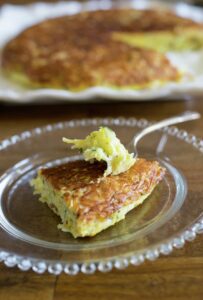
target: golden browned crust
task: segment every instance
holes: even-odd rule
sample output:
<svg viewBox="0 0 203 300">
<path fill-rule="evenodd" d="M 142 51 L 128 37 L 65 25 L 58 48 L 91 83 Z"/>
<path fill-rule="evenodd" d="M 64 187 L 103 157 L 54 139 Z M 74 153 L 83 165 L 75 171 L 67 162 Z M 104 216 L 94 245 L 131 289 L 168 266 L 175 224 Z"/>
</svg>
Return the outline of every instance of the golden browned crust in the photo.
<svg viewBox="0 0 203 300">
<path fill-rule="evenodd" d="M 2 64 L 6 72 L 11 75 L 15 75 L 24 76 L 25 81 L 34 86 L 39 86 L 59 88 L 63 88 L 71 90 L 80 90 L 88 87 L 102 85 L 104 86 L 142 88 L 149 86 L 155 82 L 177 81 L 180 77 L 179 73 L 170 63 L 165 55 L 151 50 L 137 49 L 117 41 L 112 41 L 112 33 L 117 32 L 137 32 L 163 30 L 174 30 L 182 26 L 189 27 L 201 26 L 192 21 L 181 18 L 169 12 L 128 10 L 111 10 L 109 11 L 100 11 L 83 13 L 72 16 L 67 16 L 45 21 L 26 30 L 17 37 L 8 43 L 3 51 Z"/>
<path fill-rule="evenodd" d="M 101 10 L 90 12 L 86 12 L 79 14 L 70 17 L 71 22 L 71 30 L 80 32 L 81 29 L 84 28 L 84 35 L 89 36 L 94 40 L 98 41 L 99 38 L 103 38 L 104 34 L 108 35 L 112 32 L 135 32 L 166 31 L 172 31 L 177 29 L 189 27 L 191 28 L 198 27 L 202 28 L 202 24 L 196 22 L 190 19 L 184 18 L 177 15 L 171 11 L 158 9 L 154 10 L 150 9 L 143 10 L 129 9 L 113 9 L 109 10 Z M 69 29 L 69 25 L 64 17 L 60 18 L 60 22 L 63 22 L 67 30 Z"/>
<path fill-rule="evenodd" d="M 97 162 L 93 164 L 83 161 L 75 161 L 60 166 L 47 169 L 43 169 L 39 172 L 51 185 L 55 190 L 62 191 L 68 208 L 76 214 L 78 219 L 85 220 L 91 220 L 97 218 L 105 218 L 111 215 L 122 207 L 134 201 L 136 201 L 143 195 L 150 193 L 152 190 L 164 176 L 165 170 L 155 161 L 148 161 L 144 159 L 138 159 L 134 165 L 127 171 L 116 176 L 112 176 L 102 177 L 105 169 L 105 164 Z"/>
<path fill-rule="evenodd" d="M 179 79 L 180 75 L 165 56 L 152 50 L 136 49 L 120 42 L 110 41 L 104 45 L 92 45 L 90 49 L 76 48 L 69 44 L 64 44 L 56 50 L 50 47 L 49 50 L 48 59 L 43 53 L 43 46 L 38 52 L 38 56 L 35 55 L 35 51 L 24 47 L 22 42 L 21 52 L 16 61 L 16 55 L 13 55 L 17 46 L 19 50 L 19 44 L 16 45 L 14 40 L 14 49 L 11 45 L 6 48 L 3 63 L 5 69 L 12 69 L 25 75 L 34 84 L 60 88 L 66 88 L 72 90 L 78 90 L 89 87 L 96 86 L 129 87 L 142 88 L 147 86 L 156 81 L 175 81 Z"/>
</svg>

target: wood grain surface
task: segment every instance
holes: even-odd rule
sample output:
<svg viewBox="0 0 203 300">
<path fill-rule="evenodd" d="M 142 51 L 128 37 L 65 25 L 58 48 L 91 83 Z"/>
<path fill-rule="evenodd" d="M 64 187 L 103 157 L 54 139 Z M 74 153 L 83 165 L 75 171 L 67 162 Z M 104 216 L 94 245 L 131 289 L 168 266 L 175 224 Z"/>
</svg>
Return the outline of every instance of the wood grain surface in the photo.
<svg viewBox="0 0 203 300">
<path fill-rule="evenodd" d="M 150 299 L 169 300 L 178 299 L 185 300 L 189 299 L 194 300 L 199 300 L 203 299 L 203 237 L 199 235 L 194 242 L 185 244 L 187 245 L 181 250 L 176 250 L 169 256 L 160 258 L 154 262 L 147 262 L 140 266 L 136 267 L 131 266 L 122 271 L 115 270 L 107 274 L 97 273 L 93 275 L 85 275 L 81 274 L 72 277 L 64 274 L 57 277 L 49 274 L 38 275 L 31 271 L 27 272 L 22 272 L 15 268 L 10 269 L 1 264 L 0 267 L 0 300 L 12 300 L 16 299 L 29 300 L 39 299 L 46 300 L 76 299 L 91 300 L 99 300 Z M 198 110 L 203 116 L 203 99 L 199 99 L 187 101 L 161 101 L 141 103 L 142 102 L 132 103 L 125 101 L 121 103 L 70 104 L 22 106 L 4 105 L 0 104 L 0 137 L 1 139 L 28 129 L 46 124 L 65 120 L 86 117 L 127 116 L 133 116 L 139 118 L 143 117 L 152 120 L 157 120 L 171 116 L 187 110 Z M 186 123 L 179 126 L 201 137 L 203 130 L 203 119 L 197 121 Z"/>
<path fill-rule="evenodd" d="M 55 276 L 47 274 L 39 275 L 31 271 L 23 272 L 15 268 L 7 268 L 1 262 L 0 267 L 0 300 L 12 300 L 16 299 L 25 300 L 63 300 L 67 299 L 100 300 L 131 300 L 144 299 L 157 300 L 174 300 L 178 299 L 183 300 L 203 300 L 203 236 L 198 236 L 195 241 L 186 244 L 184 248 L 174 251 L 167 257 L 163 256 L 154 262 L 147 262 L 137 267 L 131 266 L 122 271 L 114 270 L 110 273 L 104 274 L 98 272 L 93 275 L 86 275 L 80 274 L 76 276 L 70 276 L 63 274 L 59 276 Z M 202 98 L 185 101 L 179 100 L 171 102 L 167 101 L 159 101 L 142 103 L 142 102 L 131 103 L 126 101 L 119 103 L 71 104 L 19 106 L 0 104 L 0 139 L 2 139 L 25 130 L 51 123 L 72 119 L 85 117 L 128 116 L 133 116 L 137 118 L 147 118 L 151 120 L 159 120 L 182 112 L 186 110 L 198 110 L 203 116 L 203 95 Z M 189 122 L 179 126 L 200 137 L 203 137 L 203 119 L 193 122 Z M 22 0 L 4 1 L 0 0 L 0 5 L 6 2 L 21 3 L 26 2 Z"/>
</svg>

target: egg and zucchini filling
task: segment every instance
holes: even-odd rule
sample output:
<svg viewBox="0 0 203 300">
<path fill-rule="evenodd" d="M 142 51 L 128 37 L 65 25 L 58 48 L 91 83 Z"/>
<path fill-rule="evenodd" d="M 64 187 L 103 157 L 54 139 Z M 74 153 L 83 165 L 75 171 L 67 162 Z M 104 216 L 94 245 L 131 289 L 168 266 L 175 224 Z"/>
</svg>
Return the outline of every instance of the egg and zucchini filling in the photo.
<svg viewBox="0 0 203 300">
<path fill-rule="evenodd" d="M 126 43 L 132 46 L 141 48 L 150 49 L 164 53 L 171 51 L 176 52 L 190 51 L 194 51 L 199 50 L 203 48 L 203 29 L 197 28 L 179 28 L 173 31 L 163 31 L 130 33 L 128 32 L 124 33 L 122 32 L 118 32 L 113 34 L 113 39 L 119 41 Z"/>
<path fill-rule="evenodd" d="M 115 132 L 110 129 L 106 127 L 101 127 L 98 131 L 94 131 L 84 139 L 71 139 L 63 138 L 63 141 L 68 144 L 73 144 L 72 148 L 80 150 L 82 153 L 86 161 L 90 161 L 94 160 L 101 161 L 105 161 L 107 165 L 104 175 L 105 176 L 112 174 L 113 175 L 117 175 L 127 170 L 135 163 L 135 159 L 133 153 L 130 154 L 124 146 L 116 136 Z"/>
</svg>

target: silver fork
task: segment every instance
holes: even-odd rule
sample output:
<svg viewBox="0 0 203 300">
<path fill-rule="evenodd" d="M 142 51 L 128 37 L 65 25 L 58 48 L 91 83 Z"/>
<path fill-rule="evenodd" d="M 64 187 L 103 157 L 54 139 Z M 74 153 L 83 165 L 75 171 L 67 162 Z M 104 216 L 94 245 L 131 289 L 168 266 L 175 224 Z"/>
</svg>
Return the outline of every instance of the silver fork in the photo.
<svg viewBox="0 0 203 300">
<path fill-rule="evenodd" d="M 137 145 L 140 140 L 146 135 L 152 132 L 160 129 L 164 127 L 176 124 L 181 123 L 188 121 L 199 119 L 202 116 L 197 112 L 187 111 L 179 115 L 169 118 L 163 120 L 146 127 L 135 135 L 132 140 L 127 146 L 127 148 L 130 153 L 134 153 L 136 159 L 137 155 L 138 157 Z"/>
</svg>

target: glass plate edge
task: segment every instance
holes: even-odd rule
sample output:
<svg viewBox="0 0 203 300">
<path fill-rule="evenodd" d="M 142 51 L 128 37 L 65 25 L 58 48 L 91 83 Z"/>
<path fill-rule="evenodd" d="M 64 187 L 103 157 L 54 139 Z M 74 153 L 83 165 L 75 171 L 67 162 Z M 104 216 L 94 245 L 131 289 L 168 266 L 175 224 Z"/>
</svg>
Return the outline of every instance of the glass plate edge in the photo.
<svg viewBox="0 0 203 300">
<path fill-rule="evenodd" d="M 110 272 L 113 268 L 120 269 L 124 269 L 129 265 L 138 266 L 146 260 L 153 261 L 157 259 L 161 255 L 168 255 L 175 249 L 182 248 L 187 241 L 193 241 L 197 235 L 203 233 L 203 211 L 200 217 L 182 231 L 176 234 L 176 236 L 166 240 L 162 243 L 154 246 L 145 252 L 136 255 L 127 253 L 121 257 L 112 257 L 101 261 L 79 262 L 69 263 L 64 261 L 60 262 L 57 262 L 49 260 L 40 260 L 33 257 L 29 257 L 17 255 L 15 253 L 3 251 L 0 247 L 0 261 L 4 263 L 7 267 L 13 267 L 17 266 L 21 271 L 26 271 L 31 269 L 38 274 L 42 274 L 46 271 L 51 274 L 58 275 L 64 272 L 69 275 L 75 275 L 81 272 L 85 274 L 94 274 L 97 270 L 101 272 Z M 145 119 L 128 118 L 120 117 L 114 118 L 109 117 L 105 118 L 94 118 L 78 119 L 46 125 L 46 126 L 34 128 L 33 130 L 23 132 L 18 135 L 14 135 L 7 139 L 2 140 L 0 143 L 0 151 L 12 145 L 36 135 L 65 127 L 71 127 L 93 125 L 112 125 L 121 126 L 125 125 L 132 126 L 136 126 L 139 128 L 143 128 L 148 126 L 153 123 Z M 191 134 L 184 130 L 181 130 L 174 126 L 172 127 L 166 127 L 162 129 L 162 131 L 183 141 L 191 145 L 203 154 L 203 139 Z"/>
</svg>

